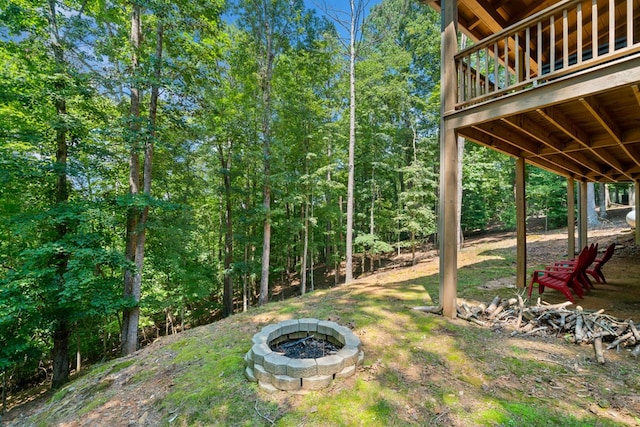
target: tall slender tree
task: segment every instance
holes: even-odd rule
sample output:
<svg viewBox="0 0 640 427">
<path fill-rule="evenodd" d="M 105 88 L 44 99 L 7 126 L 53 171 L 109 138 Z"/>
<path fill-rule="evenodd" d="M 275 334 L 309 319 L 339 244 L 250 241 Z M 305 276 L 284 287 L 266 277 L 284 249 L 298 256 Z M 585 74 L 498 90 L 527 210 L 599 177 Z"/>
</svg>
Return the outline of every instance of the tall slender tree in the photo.
<svg viewBox="0 0 640 427">
<path fill-rule="evenodd" d="M 124 276 L 124 297 L 130 299 L 129 306 L 124 310 L 121 339 L 122 345 L 122 354 L 127 355 L 137 350 L 138 340 L 138 328 L 140 312 L 139 301 L 140 303 L 143 257 L 136 256 L 144 253 L 139 244 L 144 242 L 144 224 L 140 224 L 141 218 L 141 212 L 137 201 L 133 200 L 141 194 L 140 177 L 140 147 L 144 146 L 140 140 L 141 132 L 140 114 L 141 106 L 141 90 L 139 86 L 141 79 L 136 75 L 139 71 L 139 60 L 142 34 L 141 23 L 142 6 L 134 2 L 131 6 L 131 29 L 130 34 L 131 56 L 130 67 L 134 84 L 129 88 L 130 100 L 128 137 L 130 145 L 129 170 L 129 194 L 131 198 L 131 203 L 127 215 L 126 246 L 126 259 L 135 265 L 136 269 L 126 269 Z"/>
<path fill-rule="evenodd" d="M 348 34 L 348 41 L 342 41 L 348 58 L 349 94 L 349 129 L 347 171 L 348 169 L 347 186 L 346 216 L 345 251 L 345 284 L 353 281 L 353 255 L 355 195 L 355 161 L 356 139 L 356 65 L 366 9 L 369 2 L 365 0 L 349 0 L 349 12 L 345 15 L 349 18 L 344 20 L 345 12 L 332 8 L 323 3 L 322 8 L 327 15 L 339 26 L 346 30 Z"/>
<path fill-rule="evenodd" d="M 291 38 L 296 36 L 303 9 L 303 4 L 301 0 L 286 1 L 282 0 L 241 0 L 241 27 L 246 29 L 251 36 L 257 54 L 259 89 L 260 89 L 262 116 L 260 128 L 260 138 L 263 150 L 263 208 L 264 212 L 262 253 L 259 304 L 264 304 L 268 301 L 269 285 L 269 271 L 271 251 L 272 213 L 271 207 L 272 199 L 272 179 L 271 175 L 272 159 L 272 134 L 273 114 L 272 105 L 273 90 L 272 86 L 274 69 L 279 56 L 291 44 Z"/>
<path fill-rule="evenodd" d="M 55 83 L 55 93 L 54 104 L 60 125 L 56 129 L 56 151 L 55 162 L 56 180 L 55 203 L 60 206 L 66 204 L 69 199 L 68 179 L 67 174 L 68 142 L 66 125 L 64 126 L 67 107 L 64 93 L 65 85 L 63 76 L 66 69 L 63 48 L 58 29 L 56 5 L 56 0 L 49 0 L 48 5 L 49 26 L 51 47 L 55 61 L 58 78 Z M 58 388 L 68 381 L 70 367 L 69 362 L 69 341 L 71 332 L 68 320 L 63 315 L 57 319 L 55 329 L 53 333 L 54 342 L 53 351 L 53 365 L 52 388 Z M 69 254 L 62 250 L 56 257 L 56 278 L 60 287 L 64 287 L 64 278 L 69 260 Z M 65 220 L 61 220 L 56 227 L 57 238 L 60 242 L 65 239 L 68 231 L 68 225 Z"/>
</svg>

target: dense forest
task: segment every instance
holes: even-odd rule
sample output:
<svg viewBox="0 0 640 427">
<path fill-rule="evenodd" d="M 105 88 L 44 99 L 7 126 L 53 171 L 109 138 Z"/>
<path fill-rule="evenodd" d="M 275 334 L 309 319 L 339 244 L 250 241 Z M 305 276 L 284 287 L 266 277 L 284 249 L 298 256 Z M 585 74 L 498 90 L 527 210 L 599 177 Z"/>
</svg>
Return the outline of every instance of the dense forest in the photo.
<svg viewBox="0 0 640 427">
<path fill-rule="evenodd" d="M 153 337 L 209 322 L 283 296 L 285 287 L 304 294 L 321 285 L 338 285 L 363 270 L 367 258 L 416 249 L 436 239 L 439 150 L 440 15 L 412 0 L 385 0 L 365 12 L 363 1 L 345 2 L 345 11 L 309 7 L 301 0 L 235 0 L 114 2 L 65 0 L 0 0 L 0 371 L 3 392 L 46 380 L 59 388 L 81 364 L 130 353 Z M 496 226 L 509 230 L 515 224 L 513 159 L 469 142 L 464 145 L 462 231 L 468 233 Z M 529 168 L 528 201 L 532 214 L 546 213 L 555 226 L 566 222 L 566 185 L 563 178 Z"/>
</svg>

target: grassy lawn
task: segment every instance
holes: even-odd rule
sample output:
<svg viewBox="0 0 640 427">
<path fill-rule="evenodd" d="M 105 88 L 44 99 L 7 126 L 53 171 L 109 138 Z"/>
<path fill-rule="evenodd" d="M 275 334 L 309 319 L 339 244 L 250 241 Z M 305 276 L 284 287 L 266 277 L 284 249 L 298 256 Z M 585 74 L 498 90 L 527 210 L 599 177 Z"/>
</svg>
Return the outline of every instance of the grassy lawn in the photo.
<svg viewBox="0 0 640 427">
<path fill-rule="evenodd" d="M 591 347 L 565 342 L 562 337 L 512 336 L 511 331 L 486 329 L 467 322 L 414 311 L 412 306 L 436 304 L 438 292 L 437 260 L 413 267 L 362 278 L 351 285 L 316 292 L 241 313 L 223 321 L 164 338 L 128 358 L 111 361 L 97 366 L 31 409 L 25 418 L 9 420 L 9 425 L 64 426 L 112 425 L 195 426 L 528 426 L 615 426 L 640 425 L 638 363 L 625 352 L 608 351 L 606 365 L 596 363 Z M 304 393 L 266 392 L 243 377 L 243 356 L 250 349 L 252 336 L 267 324 L 304 316 L 330 320 L 351 325 L 362 341 L 366 359 L 354 377 L 336 381 L 326 390 Z M 462 254 L 459 275 L 459 297 L 488 302 L 496 295 L 511 297 L 517 290 L 509 288 L 485 289 L 485 283 L 515 276 L 513 251 L 489 245 Z"/>
</svg>

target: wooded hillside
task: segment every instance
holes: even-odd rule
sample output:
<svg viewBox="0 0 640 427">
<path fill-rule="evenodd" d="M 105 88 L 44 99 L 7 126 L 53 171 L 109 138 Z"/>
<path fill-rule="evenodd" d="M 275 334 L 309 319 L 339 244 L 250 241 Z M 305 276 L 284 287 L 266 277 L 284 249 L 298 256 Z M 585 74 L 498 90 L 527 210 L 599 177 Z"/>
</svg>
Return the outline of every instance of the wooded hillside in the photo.
<svg viewBox="0 0 640 427">
<path fill-rule="evenodd" d="M 409 0 L 385 0 L 368 12 L 354 9 L 355 87 L 355 120 L 350 123 L 349 42 L 342 28 L 344 15 L 306 8 L 302 0 L 265 2 L 242 0 L 226 4 L 222 0 L 120 3 L 67 0 L 32 1 L 0 1 L 0 371 L 3 393 L 46 379 L 59 388 L 82 363 L 129 353 L 159 334 L 168 334 L 239 312 L 271 298 L 283 298 L 282 289 L 299 286 L 299 294 L 344 282 L 347 251 L 349 142 L 354 143 L 353 188 L 353 274 L 358 274 L 384 253 L 412 250 L 435 239 L 437 206 L 440 18 L 432 9 Z M 468 143 L 464 153 L 462 229 L 467 233 L 494 227 L 511 228 L 514 223 L 512 159 Z M 566 218 L 564 179 L 531 169 L 531 214 L 545 214 L 553 227 Z"/>
</svg>

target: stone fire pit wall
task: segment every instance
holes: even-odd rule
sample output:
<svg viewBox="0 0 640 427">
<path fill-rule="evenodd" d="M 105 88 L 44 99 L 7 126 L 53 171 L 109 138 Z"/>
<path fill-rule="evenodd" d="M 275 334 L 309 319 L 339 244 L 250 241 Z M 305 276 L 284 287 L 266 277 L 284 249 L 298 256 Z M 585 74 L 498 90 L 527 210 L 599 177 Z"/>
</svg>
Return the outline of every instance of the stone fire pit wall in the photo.
<svg viewBox="0 0 640 427">
<path fill-rule="evenodd" d="M 354 374 L 357 366 L 363 362 L 364 353 L 361 349 L 361 341 L 349 328 L 341 326 L 334 322 L 308 318 L 281 321 L 277 324 L 269 325 L 253 336 L 253 347 L 245 354 L 245 375 L 251 381 L 257 382 L 263 388 L 270 391 L 283 390 L 287 391 L 306 390 L 318 390 L 329 386 L 334 379 L 348 377 Z M 337 353 L 319 358 L 313 359 L 293 359 L 272 351 L 269 345 L 306 337 L 312 335 L 318 339 L 325 340 L 342 347 Z"/>
</svg>

